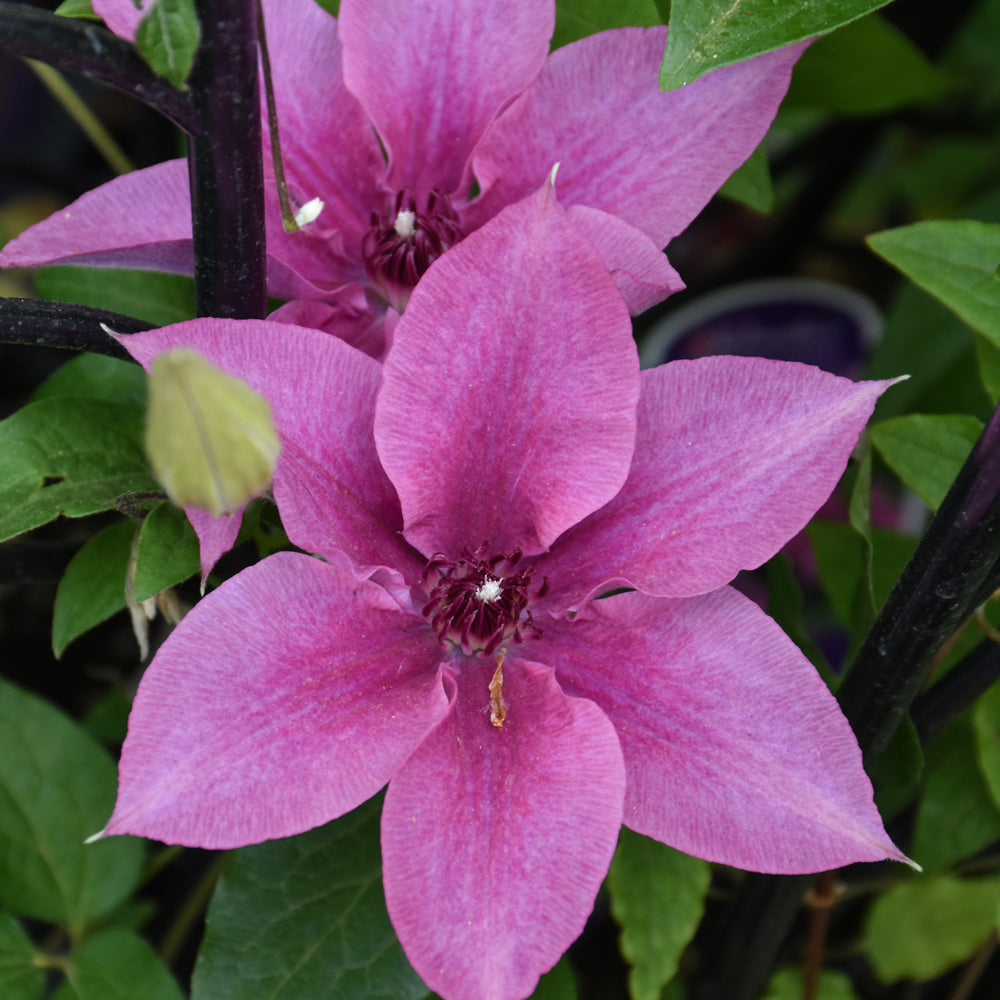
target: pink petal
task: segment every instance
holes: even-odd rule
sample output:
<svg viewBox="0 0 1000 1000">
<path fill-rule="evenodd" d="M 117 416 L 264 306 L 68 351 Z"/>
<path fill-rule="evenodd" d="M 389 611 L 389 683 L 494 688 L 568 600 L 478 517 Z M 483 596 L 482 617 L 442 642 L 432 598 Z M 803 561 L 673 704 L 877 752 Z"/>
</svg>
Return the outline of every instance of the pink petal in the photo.
<svg viewBox="0 0 1000 1000">
<path fill-rule="evenodd" d="M 711 73 L 677 91 L 660 92 L 657 77 L 665 46 L 666 27 L 646 29 L 630 28 L 601 32 L 555 51 L 532 87 L 499 118 L 475 152 L 473 168 L 485 194 L 471 215 L 480 221 L 533 190 L 555 161 L 560 163 L 559 190 L 562 204 L 585 204 L 619 217 L 647 234 L 660 248 L 686 227 L 726 179 L 749 156 L 763 138 L 787 88 L 793 66 L 804 45 L 791 46 Z"/>
<path fill-rule="evenodd" d="M 265 321 L 207 318 L 120 338 L 125 347 L 145 367 L 160 352 L 179 346 L 192 348 L 228 373 L 244 379 L 269 401 L 282 446 L 274 478 L 274 493 L 288 537 L 301 548 L 335 559 L 349 557 L 361 576 L 381 565 L 419 573 L 423 564 L 400 537 L 402 523 L 397 496 L 377 460 L 372 433 L 373 413 L 381 370 L 375 361 L 321 331 Z"/>
<path fill-rule="evenodd" d="M 134 41 L 138 25 L 154 0 L 92 0 L 92 6 L 94 11 L 104 22 L 107 27 L 117 35 L 130 41 Z"/>
<path fill-rule="evenodd" d="M 268 0 L 264 5 L 265 26 L 286 176 L 298 203 L 295 208 L 318 196 L 325 204 L 318 223 L 338 230 L 353 259 L 360 260 L 360 240 L 370 224 L 370 215 L 376 204 L 376 187 L 386 168 L 378 141 L 363 107 L 347 89 L 343 77 L 341 46 L 335 19 L 312 0 Z M 265 123 L 265 163 L 269 165 L 271 156 L 270 136 Z M 285 259 L 269 235 L 269 248 L 278 258 Z M 294 245 L 298 233 L 286 237 Z"/>
<path fill-rule="evenodd" d="M 831 493 L 878 398 L 891 381 L 855 383 L 803 364 L 751 358 L 712 357 L 689 361 L 678 361 L 644 372 L 635 457 L 627 483 L 613 501 L 562 537 L 545 563 L 554 601 L 564 607 L 612 584 L 625 584 L 659 596 L 683 597 L 711 591 L 732 580 L 740 570 L 759 566 L 799 532 Z"/>
<path fill-rule="evenodd" d="M 584 233 L 599 252 L 633 315 L 637 315 L 685 287 L 683 282 L 662 251 L 646 234 L 614 216 L 584 205 L 570 205 L 566 216 Z"/>
<path fill-rule="evenodd" d="M 503 666 L 503 695 L 509 708 L 502 728 L 490 725 L 488 684 L 494 668 L 492 659 L 462 660 L 453 711 L 417 749 L 391 781 L 383 808 L 382 839 L 385 893 L 390 917 L 408 957 L 428 986 L 450 1000 L 481 1000 L 485 997 L 518 999 L 531 995 L 540 974 L 550 968 L 582 930 L 611 859 L 618 833 L 625 780 L 619 746 L 611 724 L 593 703 L 564 696 L 549 669 L 511 657 Z"/>
<path fill-rule="evenodd" d="M 531 82 L 544 62 L 554 25 L 554 6 L 550 1 L 511 4 L 505 0 L 425 0 L 418 5 L 405 0 L 343 0 L 340 10 L 340 35 L 344 48 L 344 77 L 348 88 L 362 101 L 390 157 L 389 186 L 425 192 L 433 188 L 450 195 L 460 186 L 471 151 L 496 114 Z M 532 191 L 543 181 L 548 169 L 529 187 Z"/>
<path fill-rule="evenodd" d="M 26 230 L 7 245 L 0 254 L 0 267 L 29 267 L 43 264 L 64 263 L 141 268 L 189 274 L 193 272 L 190 199 L 187 168 L 185 160 L 174 160 L 121 176 L 83 195 L 70 205 Z"/>
<path fill-rule="evenodd" d="M 632 454 L 637 361 L 627 309 L 598 254 L 566 219 L 548 184 L 529 199 L 510 208 L 440 258 L 422 278 L 395 330 L 395 340 L 384 365 L 384 382 L 376 412 L 376 440 L 382 462 L 398 492 L 404 513 L 406 538 L 427 555 L 439 552 L 452 556 L 489 540 L 495 553 L 544 550 L 561 532 L 613 497 L 622 483 Z"/>
<path fill-rule="evenodd" d="M 385 352 L 385 313 L 373 310 L 368 303 L 363 290 L 359 285 L 346 285 L 332 293 L 323 301 L 312 301 L 300 299 L 286 303 L 270 314 L 268 320 L 321 330 L 334 335 L 359 350 L 377 359 L 381 359 Z"/>
<path fill-rule="evenodd" d="M 208 576 L 221 556 L 233 547 L 240 530 L 244 508 L 220 517 L 213 517 L 208 511 L 193 507 L 187 507 L 184 512 L 198 536 L 200 549 L 201 583 L 203 591 Z"/>
<path fill-rule="evenodd" d="M 196 606 L 166 641 L 143 677 L 131 714 L 121 760 L 119 798 L 105 834 L 130 833 L 193 846 L 228 848 L 297 833 L 328 821 L 352 809 L 376 792 L 448 709 L 438 672 L 441 649 L 420 620 L 402 612 L 382 589 L 320 561 L 295 553 L 278 553 L 233 577 Z"/>
<path fill-rule="evenodd" d="M 574 619 L 544 623 L 544 637 L 527 642 L 519 651 L 550 664 L 566 692 L 595 701 L 615 724 L 625 757 L 628 780 L 624 823 L 629 827 L 690 854 L 745 869 L 786 874 L 826 870 L 857 861 L 905 859 L 888 838 L 872 800 L 872 787 L 862 768 L 860 749 L 833 696 L 798 649 L 754 603 L 728 587 L 696 599 L 668 600 L 630 593 L 591 603 Z"/>
</svg>

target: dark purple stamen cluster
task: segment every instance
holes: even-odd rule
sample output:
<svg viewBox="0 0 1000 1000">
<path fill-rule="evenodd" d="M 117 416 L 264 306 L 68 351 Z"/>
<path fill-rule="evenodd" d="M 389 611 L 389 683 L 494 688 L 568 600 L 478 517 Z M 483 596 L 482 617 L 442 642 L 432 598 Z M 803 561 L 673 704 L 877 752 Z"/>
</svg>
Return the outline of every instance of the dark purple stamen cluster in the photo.
<svg viewBox="0 0 1000 1000">
<path fill-rule="evenodd" d="M 533 624 L 531 612 L 528 608 L 531 568 L 514 569 L 523 557 L 521 552 L 484 558 L 485 546 L 474 552 L 464 548 L 459 559 L 449 560 L 437 555 L 428 562 L 424 572 L 425 583 L 436 577 L 422 612 L 442 642 L 456 642 L 466 653 L 477 652 L 490 655 L 505 641 L 522 642 L 526 630 L 537 636 L 541 631 Z M 544 579 L 534 596 L 541 597 L 548 591 L 548 579 Z"/>
<path fill-rule="evenodd" d="M 421 207 L 412 191 L 405 189 L 398 193 L 382 213 L 372 212 L 371 228 L 362 240 L 362 250 L 368 275 L 394 308 L 402 311 L 414 286 L 434 261 L 464 236 L 449 198 L 432 189 Z M 413 213 L 412 224 L 408 218 L 400 225 L 400 213 Z"/>
</svg>

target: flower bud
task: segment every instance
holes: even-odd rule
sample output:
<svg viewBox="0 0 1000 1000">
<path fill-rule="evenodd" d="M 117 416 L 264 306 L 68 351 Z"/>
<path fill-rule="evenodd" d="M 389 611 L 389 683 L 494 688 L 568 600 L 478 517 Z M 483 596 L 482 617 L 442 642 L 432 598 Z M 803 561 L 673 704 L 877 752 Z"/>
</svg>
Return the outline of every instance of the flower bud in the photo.
<svg viewBox="0 0 1000 1000">
<path fill-rule="evenodd" d="M 215 516 L 234 512 L 269 486 L 280 447 L 268 402 L 246 383 L 219 370 L 194 351 L 180 347 L 157 356 L 150 369 L 150 389 L 145 445 L 153 470 L 169 496 L 177 505 L 201 507 Z"/>
</svg>

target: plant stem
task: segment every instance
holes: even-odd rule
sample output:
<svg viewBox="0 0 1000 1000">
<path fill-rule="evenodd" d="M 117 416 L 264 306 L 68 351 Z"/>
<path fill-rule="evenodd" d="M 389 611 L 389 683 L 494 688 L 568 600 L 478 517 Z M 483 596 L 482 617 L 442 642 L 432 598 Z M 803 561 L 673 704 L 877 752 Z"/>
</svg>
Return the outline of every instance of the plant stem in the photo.
<svg viewBox="0 0 1000 1000">
<path fill-rule="evenodd" d="M 189 151 L 192 196 L 197 314 L 238 318 L 262 318 L 266 313 L 266 288 L 262 150 L 256 39 L 256 13 L 254 0 L 196 0 L 201 29 L 201 42 L 188 83 L 204 132 L 191 137 Z"/>
<path fill-rule="evenodd" d="M 120 333 L 133 333 L 151 329 L 151 324 L 120 314 L 95 308 L 56 302 L 11 297 L 0 299 L 0 343 L 25 344 L 73 350 L 84 350 L 131 361 L 129 353 L 102 329 L 103 324 Z"/>
<path fill-rule="evenodd" d="M 47 64 L 32 60 L 26 60 L 29 66 L 71 118 L 84 133 L 109 166 L 119 174 L 130 172 L 135 168 L 124 152 L 98 118 L 70 86 L 60 72 Z"/>
<path fill-rule="evenodd" d="M 21 57 L 38 60 L 66 71 L 78 72 L 129 93 L 164 115 L 189 134 L 197 131 L 198 122 L 189 94 L 179 91 L 149 68 L 130 43 L 117 37 L 100 25 L 55 15 L 20 3 L 2 2 L 0 6 L 0 49 Z"/>
</svg>

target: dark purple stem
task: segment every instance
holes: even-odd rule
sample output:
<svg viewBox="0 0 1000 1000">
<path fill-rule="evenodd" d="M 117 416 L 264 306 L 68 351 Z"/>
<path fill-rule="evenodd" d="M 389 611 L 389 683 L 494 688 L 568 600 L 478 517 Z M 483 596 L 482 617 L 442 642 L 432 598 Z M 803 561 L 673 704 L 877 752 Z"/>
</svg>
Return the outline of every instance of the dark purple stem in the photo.
<svg viewBox="0 0 1000 1000">
<path fill-rule="evenodd" d="M 130 43 L 117 37 L 103 27 L 89 22 L 58 16 L 18 3 L 1 2 L 0 7 L 0 49 L 20 57 L 36 59 L 63 70 L 77 72 L 130 93 L 165 116 L 191 135 L 198 130 L 198 120 L 189 94 L 179 91 L 149 68 Z"/>
<path fill-rule="evenodd" d="M 254 0 L 197 0 L 197 11 L 201 27 L 201 42 L 188 83 L 203 131 L 191 137 L 189 151 L 193 213 L 196 294 L 198 314 L 236 318 L 261 318 L 266 315 L 266 287 L 262 149 L 256 40 L 257 20 Z"/>
<path fill-rule="evenodd" d="M 101 329 L 102 323 L 119 333 L 133 333 L 152 328 L 151 324 L 120 314 L 94 308 L 55 302 L 16 298 L 0 298 L 0 342 L 89 351 L 127 360 L 133 360 L 120 344 Z"/>
<path fill-rule="evenodd" d="M 856 735 L 868 766 L 877 759 L 919 690 L 935 654 L 1000 581 L 1000 409 L 996 410 L 878 616 L 836 696 Z M 700 1000 L 752 1000 L 759 992 L 798 911 L 810 877 L 775 877 L 752 875 L 747 878 L 731 914 L 708 950 L 715 963 L 694 995 Z"/>
</svg>

